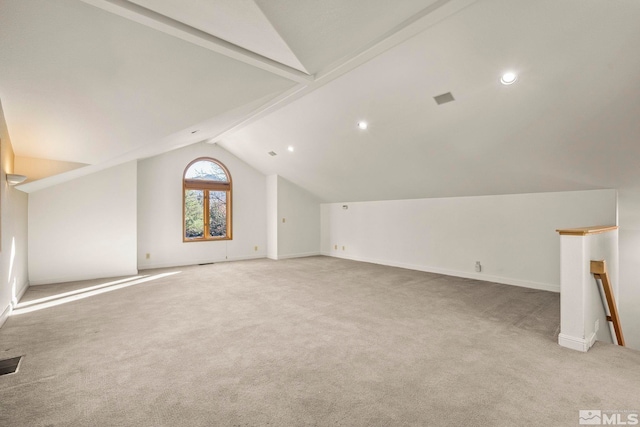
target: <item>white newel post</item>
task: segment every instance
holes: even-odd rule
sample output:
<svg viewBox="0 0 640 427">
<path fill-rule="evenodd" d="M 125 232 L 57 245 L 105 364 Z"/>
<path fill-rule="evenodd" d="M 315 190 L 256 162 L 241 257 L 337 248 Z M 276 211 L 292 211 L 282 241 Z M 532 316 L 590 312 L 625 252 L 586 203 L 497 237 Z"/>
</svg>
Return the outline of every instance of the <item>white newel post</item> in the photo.
<svg viewBox="0 0 640 427">
<path fill-rule="evenodd" d="M 613 284 L 614 294 L 617 298 L 618 280 L 618 235 L 617 226 L 595 226 L 573 229 L 557 230 L 560 235 L 561 272 L 560 277 L 560 300 L 561 322 L 558 340 L 559 345 L 576 350 L 586 352 L 597 340 L 613 342 L 603 303 L 597 283 L 590 271 L 590 261 L 595 260 L 605 260 Z"/>
</svg>

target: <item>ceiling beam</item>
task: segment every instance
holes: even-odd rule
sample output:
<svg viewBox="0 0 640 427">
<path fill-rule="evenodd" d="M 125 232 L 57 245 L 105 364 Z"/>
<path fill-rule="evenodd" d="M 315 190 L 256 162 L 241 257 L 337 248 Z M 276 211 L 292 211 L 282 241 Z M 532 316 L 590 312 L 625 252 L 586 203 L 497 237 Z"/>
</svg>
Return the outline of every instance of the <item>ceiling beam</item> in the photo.
<svg viewBox="0 0 640 427">
<path fill-rule="evenodd" d="M 309 75 L 246 50 L 191 27 L 124 0 L 80 0 L 87 3 L 192 43 L 298 82 L 294 87 L 265 102 L 250 106 L 249 111 L 244 111 L 240 119 L 232 120 L 226 125 L 216 126 L 208 131 L 204 130 L 192 139 L 183 131 L 167 137 L 162 141 L 155 141 L 130 152 L 101 163 L 80 168 L 58 175 L 16 186 L 19 190 L 29 193 L 126 162 L 155 155 L 203 140 L 212 143 L 219 142 L 229 135 L 308 94 L 365 63 L 386 51 L 435 25 L 472 4 L 478 0 L 440 0 L 350 56 L 335 63 L 313 76 Z"/>
</svg>

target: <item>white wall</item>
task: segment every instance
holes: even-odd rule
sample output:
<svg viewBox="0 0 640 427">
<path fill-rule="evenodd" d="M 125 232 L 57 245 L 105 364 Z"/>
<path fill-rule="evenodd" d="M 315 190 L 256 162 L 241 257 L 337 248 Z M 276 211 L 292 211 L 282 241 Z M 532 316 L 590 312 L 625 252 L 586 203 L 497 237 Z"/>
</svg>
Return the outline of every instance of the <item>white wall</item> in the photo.
<svg viewBox="0 0 640 427">
<path fill-rule="evenodd" d="M 28 195 L 6 184 L 6 173 L 14 173 L 14 155 L 2 109 L 2 105 L 0 103 L 0 157 L 1 161 L 0 180 L 0 232 L 1 236 L 0 249 L 0 327 L 4 323 L 11 310 L 28 287 L 27 250 L 27 217 Z"/>
<path fill-rule="evenodd" d="M 138 267 L 142 269 L 185 265 L 232 260 L 266 257 L 266 177 L 219 146 L 205 143 L 199 143 L 160 155 L 139 161 L 138 166 Z M 184 171 L 189 162 L 200 157 L 211 157 L 220 161 L 227 167 L 232 178 L 233 190 L 232 212 L 233 240 L 197 242 L 183 242 L 182 237 L 183 208 L 182 179 Z"/>
<path fill-rule="evenodd" d="M 278 236 L 277 240 L 278 254 L 278 259 L 316 255 L 320 254 L 320 200 L 300 187 L 283 178 L 278 176 L 277 202 L 278 210 L 277 222 L 278 226 Z"/>
<path fill-rule="evenodd" d="M 278 231 L 279 227 L 278 210 L 278 175 L 271 175 L 266 178 L 267 192 L 266 208 L 267 232 L 267 257 L 274 260 L 278 260 Z"/>
<path fill-rule="evenodd" d="M 616 190 L 596 190 L 589 191 L 490 196 L 322 204 L 322 253 L 327 255 L 439 273 L 555 291 L 559 291 L 560 277 L 560 244 L 556 229 L 616 224 Z M 475 261 L 481 261 L 482 273 L 474 272 Z"/>
<path fill-rule="evenodd" d="M 29 194 L 28 224 L 29 230 L 29 276 L 31 285 L 126 275 L 137 273 L 136 258 L 136 162 L 130 162 Z"/>
<path fill-rule="evenodd" d="M 620 190 L 619 195 L 619 271 L 620 283 L 618 301 L 622 328 L 626 343 L 628 347 L 640 350 L 640 224 L 640 188 Z"/>
<path fill-rule="evenodd" d="M 267 213 L 268 257 L 275 260 L 316 255 L 320 254 L 320 200 L 300 187 L 277 175 L 267 176 Z"/>
<path fill-rule="evenodd" d="M 581 351 L 587 351 L 596 341 L 613 342 L 610 326 L 606 319 L 604 295 L 590 271 L 590 261 L 595 260 L 605 260 L 607 270 L 613 289 L 614 296 L 617 300 L 618 286 L 618 230 L 584 236 L 560 235 L 561 257 L 561 329 L 558 338 L 558 343 L 563 346 Z M 596 320 L 599 326 L 596 330 Z"/>
</svg>

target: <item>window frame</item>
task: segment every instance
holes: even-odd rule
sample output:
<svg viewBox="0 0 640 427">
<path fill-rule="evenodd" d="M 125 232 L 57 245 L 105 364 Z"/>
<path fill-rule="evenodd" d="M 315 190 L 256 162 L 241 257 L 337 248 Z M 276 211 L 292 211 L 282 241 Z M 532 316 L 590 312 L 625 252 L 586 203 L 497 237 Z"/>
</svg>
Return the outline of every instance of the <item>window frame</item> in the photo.
<svg viewBox="0 0 640 427">
<path fill-rule="evenodd" d="M 206 242 L 232 240 L 232 187 L 232 178 L 227 167 L 223 163 L 216 159 L 209 157 L 200 157 L 191 161 L 184 170 L 182 177 L 182 236 L 183 242 Z M 199 238 L 187 238 L 186 233 L 186 190 L 199 190 L 203 191 L 203 237 Z M 209 235 L 210 218 L 209 207 L 209 191 L 226 191 L 226 235 L 223 237 Z M 190 167 L 194 164 L 201 161 L 207 161 L 217 164 L 225 173 L 227 177 L 227 182 L 217 181 L 210 181 L 195 179 L 187 179 L 186 174 Z"/>
</svg>

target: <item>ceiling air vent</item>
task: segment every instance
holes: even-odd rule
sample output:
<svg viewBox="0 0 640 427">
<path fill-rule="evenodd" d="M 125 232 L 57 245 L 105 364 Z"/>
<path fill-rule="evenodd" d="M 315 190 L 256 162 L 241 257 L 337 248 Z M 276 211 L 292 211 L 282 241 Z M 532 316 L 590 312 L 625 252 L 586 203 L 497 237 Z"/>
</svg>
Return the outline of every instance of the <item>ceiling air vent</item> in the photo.
<svg viewBox="0 0 640 427">
<path fill-rule="evenodd" d="M 277 154 L 276 152 L 272 151 L 271 151 L 267 153 L 271 156 L 276 156 Z"/>
<path fill-rule="evenodd" d="M 434 99 L 438 105 L 454 101 L 455 100 L 451 92 L 448 92 L 434 97 Z"/>
</svg>

